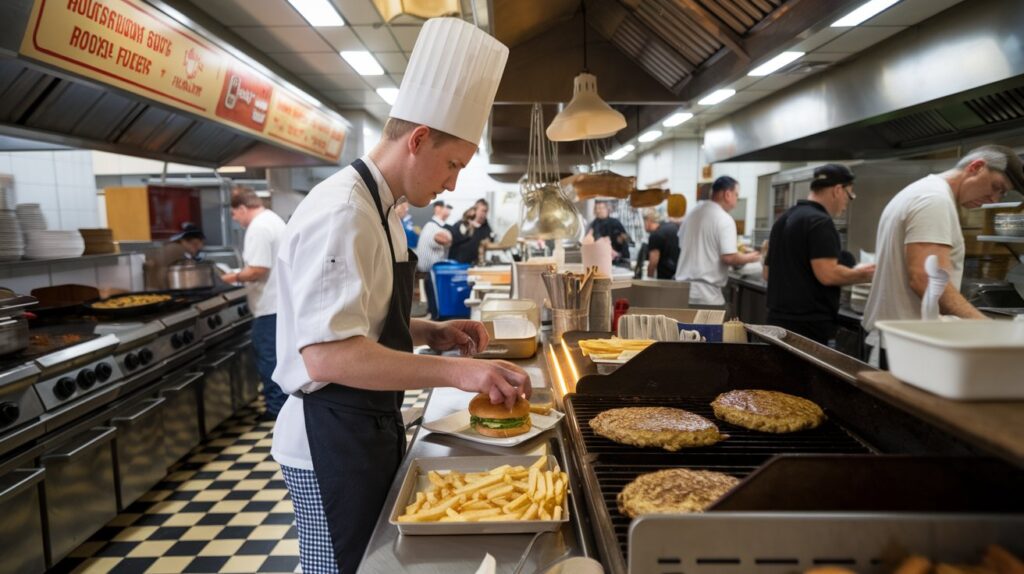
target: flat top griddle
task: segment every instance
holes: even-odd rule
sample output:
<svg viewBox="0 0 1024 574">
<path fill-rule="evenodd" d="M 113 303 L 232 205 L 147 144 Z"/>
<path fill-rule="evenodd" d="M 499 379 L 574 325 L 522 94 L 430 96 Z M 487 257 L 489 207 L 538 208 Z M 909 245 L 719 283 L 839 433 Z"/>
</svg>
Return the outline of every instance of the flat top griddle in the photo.
<svg viewBox="0 0 1024 574">
<path fill-rule="evenodd" d="M 787 454 L 822 454 L 835 455 L 872 453 L 872 449 L 831 419 L 815 429 L 785 434 L 763 433 L 742 428 L 715 418 L 710 404 L 715 397 L 648 397 L 569 394 L 566 398 L 565 406 L 571 432 L 582 439 L 582 454 L 592 468 L 603 505 L 624 560 L 628 560 L 628 532 L 631 519 L 618 513 L 616 497 L 626 485 L 641 474 L 669 468 L 681 468 L 721 472 L 742 479 L 754 472 L 776 455 Z M 613 408 L 659 406 L 685 409 L 712 420 L 729 438 L 715 445 L 669 452 L 659 448 L 643 448 L 619 444 L 596 434 L 589 426 L 589 421 L 603 411 Z M 600 527 L 602 518 L 595 520 Z"/>
</svg>

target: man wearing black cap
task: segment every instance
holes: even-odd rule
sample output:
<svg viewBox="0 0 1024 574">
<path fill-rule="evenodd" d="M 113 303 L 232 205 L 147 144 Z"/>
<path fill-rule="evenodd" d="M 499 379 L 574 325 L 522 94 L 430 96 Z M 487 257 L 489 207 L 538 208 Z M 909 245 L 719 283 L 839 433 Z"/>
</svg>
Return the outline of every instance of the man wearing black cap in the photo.
<svg viewBox="0 0 1024 574">
<path fill-rule="evenodd" d="M 198 260 L 202 259 L 202 255 L 201 251 L 204 246 L 206 237 L 202 230 L 198 227 L 190 222 L 182 223 L 182 230 L 178 233 L 170 237 L 168 241 L 177 243 L 184 249 L 184 257 L 189 259 Z"/>
<path fill-rule="evenodd" d="M 452 228 L 447 225 L 446 221 L 451 212 L 452 206 L 439 199 L 432 204 L 433 216 L 422 228 L 419 241 L 416 248 L 417 259 L 417 272 L 427 274 L 425 282 L 425 290 L 430 316 L 435 319 L 439 318 L 434 289 L 429 274 L 434 264 L 448 258 L 448 254 L 453 238 Z"/>
<path fill-rule="evenodd" d="M 815 169 L 808 199 L 799 201 L 776 221 L 772 229 L 769 242 L 770 247 L 766 263 L 768 322 L 784 328 L 826 345 L 836 332 L 841 286 L 872 281 L 874 264 L 850 267 L 840 263 L 841 241 L 832 219 L 843 214 L 855 196 L 853 189 L 854 176 L 846 166 L 838 164 L 826 164 Z"/>
</svg>

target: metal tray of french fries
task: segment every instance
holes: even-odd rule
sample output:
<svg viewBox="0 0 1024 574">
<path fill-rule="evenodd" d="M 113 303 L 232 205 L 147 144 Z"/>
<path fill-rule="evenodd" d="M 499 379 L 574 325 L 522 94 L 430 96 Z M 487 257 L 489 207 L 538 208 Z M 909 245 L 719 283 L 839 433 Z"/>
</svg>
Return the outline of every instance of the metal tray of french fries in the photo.
<svg viewBox="0 0 1024 574">
<path fill-rule="evenodd" d="M 403 482 L 390 516 L 390 523 L 397 526 L 402 535 L 437 535 L 517 533 L 532 533 L 557 530 L 568 521 L 568 480 L 552 455 L 536 456 L 499 456 L 419 458 L 413 460 Z"/>
</svg>

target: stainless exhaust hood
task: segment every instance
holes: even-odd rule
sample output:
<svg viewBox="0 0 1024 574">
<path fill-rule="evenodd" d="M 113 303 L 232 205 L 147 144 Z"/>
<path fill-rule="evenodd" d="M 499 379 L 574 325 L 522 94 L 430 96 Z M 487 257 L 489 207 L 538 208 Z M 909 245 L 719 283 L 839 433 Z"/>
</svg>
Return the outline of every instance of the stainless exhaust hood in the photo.
<svg viewBox="0 0 1024 574">
<path fill-rule="evenodd" d="M 974 0 L 962 3 L 865 52 L 852 61 L 805 80 L 714 123 L 706 128 L 704 144 L 708 162 L 760 160 L 793 161 L 887 157 L 969 140 L 987 134 L 1024 129 L 1024 36 L 1019 3 L 1014 0 Z"/>
</svg>

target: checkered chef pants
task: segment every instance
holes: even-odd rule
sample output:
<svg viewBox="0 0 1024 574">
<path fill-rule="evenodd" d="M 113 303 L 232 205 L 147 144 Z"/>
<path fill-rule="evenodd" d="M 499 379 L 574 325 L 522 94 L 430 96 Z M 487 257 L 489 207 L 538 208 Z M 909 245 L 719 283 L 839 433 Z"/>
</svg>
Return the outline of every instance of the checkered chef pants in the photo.
<svg viewBox="0 0 1024 574">
<path fill-rule="evenodd" d="M 303 574 L 338 574 L 338 568 L 334 554 L 333 547 L 318 485 L 314 471 L 289 467 L 281 464 L 282 473 L 294 507 L 299 543 L 300 563 Z"/>
</svg>

